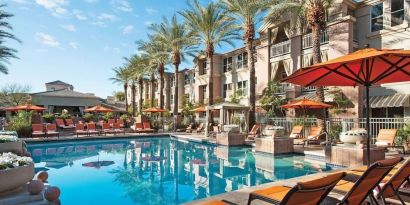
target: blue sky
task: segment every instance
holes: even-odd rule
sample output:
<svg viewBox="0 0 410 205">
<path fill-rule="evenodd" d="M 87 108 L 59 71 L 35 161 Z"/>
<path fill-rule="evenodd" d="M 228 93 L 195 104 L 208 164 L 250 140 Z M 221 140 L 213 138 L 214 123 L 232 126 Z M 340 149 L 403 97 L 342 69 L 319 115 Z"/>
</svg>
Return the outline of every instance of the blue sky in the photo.
<svg viewBox="0 0 410 205">
<path fill-rule="evenodd" d="M 127 57 L 137 52 L 135 41 L 139 39 L 145 39 L 148 32 L 147 26 L 152 23 L 159 22 L 163 15 L 170 17 L 177 11 L 187 8 L 187 2 L 183 0 L 7 0 L 7 11 L 15 15 L 10 21 L 14 27 L 14 34 L 24 43 L 7 42 L 10 46 L 18 50 L 18 59 L 11 60 L 8 75 L 0 74 L 0 88 L 6 84 L 15 83 L 31 86 L 33 92 L 45 91 L 44 83 L 56 80 L 60 80 L 72 84 L 77 91 L 94 93 L 103 98 L 117 90 L 121 90 L 121 86 L 112 84 L 109 78 L 113 76 L 112 68 L 123 64 L 123 57 Z M 222 48 L 216 48 L 219 52 L 234 49 L 230 46 L 226 45 Z M 184 62 L 180 68 L 192 67 L 192 62 Z"/>
</svg>

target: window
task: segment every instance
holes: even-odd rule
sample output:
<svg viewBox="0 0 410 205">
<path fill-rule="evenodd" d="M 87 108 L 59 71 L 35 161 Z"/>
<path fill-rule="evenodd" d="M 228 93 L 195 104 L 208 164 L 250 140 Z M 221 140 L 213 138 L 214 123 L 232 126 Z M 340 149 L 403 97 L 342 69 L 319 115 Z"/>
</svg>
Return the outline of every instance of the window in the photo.
<svg viewBox="0 0 410 205">
<path fill-rule="evenodd" d="M 223 61 L 223 68 L 224 72 L 228 72 L 232 70 L 232 57 L 227 57 L 229 58 L 224 58 Z"/>
<path fill-rule="evenodd" d="M 241 81 L 237 83 L 237 87 L 240 92 L 242 96 L 246 96 L 248 94 L 247 85 L 247 81 Z"/>
<path fill-rule="evenodd" d="M 383 3 L 379 3 L 371 7 L 371 31 L 373 32 L 378 31 L 383 29 Z"/>
<path fill-rule="evenodd" d="M 239 54 L 237 57 L 237 67 L 238 69 L 245 68 L 246 68 L 248 64 L 247 53 L 245 52 L 246 53 Z"/>
<path fill-rule="evenodd" d="M 225 98 L 229 97 L 230 93 L 230 92 L 232 89 L 232 83 L 227 83 L 229 84 L 224 84 L 223 91 L 223 98 Z"/>
<path fill-rule="evenodd" d="M 400 25 L 403 23 L 404 19 L 404 0 L 391 0 L 391 26 L 395 26 Z"/>
<path fill-rule="evenodd" d="M 200 65 L 199 71 L 199 75 L 205 75 L 206 74 L 207 62 L 206 61 L 202 61 Z"/>
<path fill-rule="evenodd" d="M 199 86 L 200 96 L 200 101 L 204 102 L 204 100 L 207 96 L 206 92 L 207 88 L 207 86 L 205 85 L 201 86 Z"/>
<path fill-rule="evenodd" d="M 191 81 L 191 77 L 189 76 L 192 76 L 188 73 L 187 72 L 184 76 L 185 85 L 189 84 Z"/>
</svg>

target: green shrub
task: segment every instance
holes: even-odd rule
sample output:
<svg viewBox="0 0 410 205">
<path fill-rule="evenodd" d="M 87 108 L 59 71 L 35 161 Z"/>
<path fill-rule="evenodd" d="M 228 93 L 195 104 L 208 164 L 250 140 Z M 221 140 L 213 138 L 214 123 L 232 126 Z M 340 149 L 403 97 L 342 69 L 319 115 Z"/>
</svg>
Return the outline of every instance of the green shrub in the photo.
<svg viewBox="0 0 410 205">
<path fill-rule="evenodd" d="M 67 119 L 71 117 L 67 110 L 63 109 L 61 114 L 60 114 L 59 118 L 63 119 Z"/>
<path fill-rule="evenodd" d="M 23 111 L 19 111 L 17 115 L 11 118 L 9 129 L 11 131 L 16 131 L 19 137 L 23 137 L 26 138 L 31 136 L 31 119 L 32 113 L 30 112 Z"/>
<path fill-rule="evenodd" d="M 46 113 L 42 116 L 46 123 L 47 122 L 48 123 L 52 123 L 55 119 L 55 115 L 52 113 Z"/>
<path fill-rule="evenodd" d="M 87 113 L 83 115 L 83 120 L 84 118 L 85 122 L 89 122 L 94 119 L 94 115 L 91 113 Z"/>
<path fill-rule="evenodd" d="M 395 144 L 401 145 L 405 142 L 407 142 L 408 138 L 410 135 L 410 122 L 409 124 L 405 124 L 402 128 L 398 130 L 397 135 L 398 137 L 395 138 Z"/>
<path fill-rule="evenodd" d="M 120 116 L 120 120 L 121 118 L 125 123 L 126 121 L 129 117 L 129 116 L 130 115 L 124 114 Z"/>
<path fill-rule="evenodd" d="M 107 113 L 102 116 L 102 119 L 106 122 L 108 122 L 108 120 L 113 118 L 113 113 L 111 112 L 109 112 Z"/>
</svg>

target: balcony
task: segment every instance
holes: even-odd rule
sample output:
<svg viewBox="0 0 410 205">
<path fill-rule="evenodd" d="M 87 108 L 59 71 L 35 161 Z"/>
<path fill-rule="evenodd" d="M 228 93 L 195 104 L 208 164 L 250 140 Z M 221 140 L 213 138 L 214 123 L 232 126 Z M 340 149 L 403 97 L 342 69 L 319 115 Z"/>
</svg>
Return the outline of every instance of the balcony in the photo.
<svg viewBox="0 0 410 205">
<path fill-rule="evenodd" d="M 312 35 L 310 32 L 309 34 L 305 34 L 302 39 L 302 49 L 307 49 L 312 47 Z M 320 43 L 321 45 L 326 44 L 329 42 L 329 37 L 327 32 L 326 30 L 322 32 L 321 31 L 320 39 Z"/>
<path fill-rule="evenodd" d="M 302 87 L 302 92 L 312 92 L 316 91 L 316 86 L 310 86 L 306 87 Z"/>
<path fill-rule="evenodd" d="M 287 83 L 280 83 L 278 86 L 276 92 L 275 90 L 275 94 L 280 95 L 286 94 L 286 91 L 292 88 L 293 86 L 291 84 Z"/>
<path fill-rule="evenodd" d="M 282 55 L 290 53 L 290 40 L 282 42 L 281 43 L 275 44 L 271 46 L 271 57 L 279 56 Z"/>
</svg>

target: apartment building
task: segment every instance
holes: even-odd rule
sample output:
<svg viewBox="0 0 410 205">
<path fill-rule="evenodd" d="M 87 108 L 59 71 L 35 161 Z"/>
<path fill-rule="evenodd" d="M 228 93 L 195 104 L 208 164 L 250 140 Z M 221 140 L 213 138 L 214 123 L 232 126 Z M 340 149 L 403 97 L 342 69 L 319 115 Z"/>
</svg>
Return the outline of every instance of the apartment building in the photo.
<svg viewBox="0 0 410 205">
<path fill-rule="evenodd" d="M 329 9 L 327 28 L 321 33 L 321 53 L 322 61 L 326 61 L 366 47 L 396 49 L 410 49 L 410 0 L 364 0 L 360 1 L 348 0 L 336 0 L 333 7 Z M 273 22 L 263 24 L 258 30 L 260 37 L 255 44 L 256 90 L 257 99 L 260 97 L 270 81 L 278 82 L 283 78 L 291 74 L 300 68 L 312 65 L 313 61 L 311 32 L 308 27 L 301 32 L 292 32 L 289 28 L 289 21 Z M 246 52 L 244 46 L 225 53 L 216 53 L 213 57 L 213 88 L 208 88 L 209 66 L 204 55 L 197 56 L 194 60 L 192 69 L 185 69 L 178 72 L 179 84 L 179 107 L 183 107 L 182 102 L 183 95 L 193 103 L 207 103 L 209 89 L 213 89 L 214 101 L 229 101 L 232 94 L 236 91 L 241 94 L 240 104 L 249 105 L 249 72 Z M 373 117 L 390 117 L 403 116 L 410 117 L 410 83 L 401 83 L 393 85 L 386 85 L 371 88 L 371 105 Z M 361 117 L 364 109 L 363 96 L 363 89 L 359 87 L 340 87 L 344 96 L 350 99 L 351 103 L 344 113 L 339 113 L 337 117 Z M 314 98 L 315 87 L 302 87 L 285 83 L 281 83 L 281 88 L 277 94 L 289 99 L 302 98 Z M 167 74 L 168 84 L 165 88 L 166 109 L 172 108 L 173 84 L 173 74 Z M 325 89 L 325 101 L 331 103 L 333 100 L 333 96 Z"/>
</svg>

